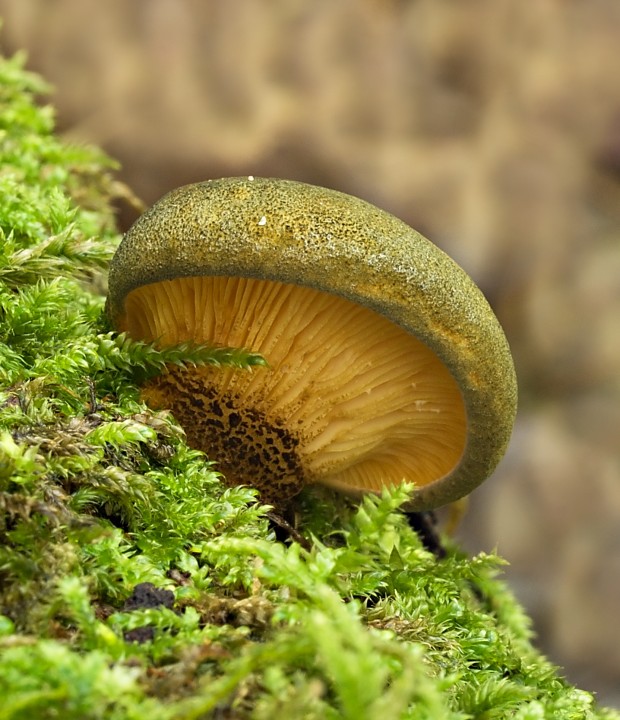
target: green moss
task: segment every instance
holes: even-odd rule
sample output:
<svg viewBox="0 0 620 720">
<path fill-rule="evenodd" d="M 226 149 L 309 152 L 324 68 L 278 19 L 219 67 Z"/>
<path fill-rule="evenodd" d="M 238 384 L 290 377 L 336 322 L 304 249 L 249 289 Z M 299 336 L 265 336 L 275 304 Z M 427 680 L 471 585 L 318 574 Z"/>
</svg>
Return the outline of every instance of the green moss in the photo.
<svg viewBox="0 0 620 720">
<path fill-rule="evenodd" d="M 407 498 L 407 488 L 356 505 L 327 493 L 306 494 L 300 506 L 301 527 L 310 539 L 311 549 L 277 543 L 253 490 L 224 487 L 213 465 L 185 444 L 181 430 L 168 415 L 151 412 L 140 403 L 136 384 L 168 362 L 212 362 L 250 368 L 261 359 L 241 351 L 177 348 L 162 353 L 110 333 L 103 323 L 103 297 L 94 291 L 117 242 L 111 207 L 117 188 L 109 172 L 114 165 L 97 150 L 66 146 L 53 135 L 53 111 L 34 102 L 45 86 L 23 70 L 21 57 L 0 61 L 0 593 L 0 719 L 45 718 L 263 718 L 532 718 L 618 718 L 613 712 L 597 709 L 590 694 L 572 688 L 532 646 L 527 619 L 497 575 L 500 559 L 484 555 L 467 559 L 454 547 L 441 562 L 424 549 L 397 509 Z"/>
</svg>

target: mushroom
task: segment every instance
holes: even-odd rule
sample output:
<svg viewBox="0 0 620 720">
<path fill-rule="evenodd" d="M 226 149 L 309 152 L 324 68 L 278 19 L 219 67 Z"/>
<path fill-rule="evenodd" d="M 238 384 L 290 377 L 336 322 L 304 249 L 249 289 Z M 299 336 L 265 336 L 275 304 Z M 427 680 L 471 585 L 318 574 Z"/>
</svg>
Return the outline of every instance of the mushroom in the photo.
<svg viewBox="0 0 620 720">
<path fill-rule="evenodd" d="M 250 371 L 207 367 L 171 368 L 143 386 L 143 398 L 152 408 L 169 408 L 186 431 L 188 443 L 216 461 L 229 484 L 247 484 L 259 489 L 263 501 L 284 505 L 306 485 L 319 483 L 352 493 L 376 492 L 405 481 L 416 485 L 408 510 L 431 509 L 463 497 L 491 474 L 504 452 L 514 423 L 517 391 L 513 364 L 506 338 L 486 299 L 467 274 L 436 246 L 394 216 L 350 195 L 293 181 L 249 177 L 215 180 L 181 187 L 167 194 L 133 224 L 110 263 L 108 309 L 113 326 L 134 338 L 164 346 L 185 342 L 244 347 L 263 354 L 269 366 Z"/>
</svg>

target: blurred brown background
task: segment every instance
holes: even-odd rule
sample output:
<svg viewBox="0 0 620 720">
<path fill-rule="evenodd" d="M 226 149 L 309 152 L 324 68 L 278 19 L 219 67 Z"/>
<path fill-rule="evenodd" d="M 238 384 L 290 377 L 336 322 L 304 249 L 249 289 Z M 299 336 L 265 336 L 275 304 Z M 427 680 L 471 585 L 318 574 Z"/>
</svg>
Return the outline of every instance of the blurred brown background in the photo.
<svg viewBox="0 0 620 720">
<path fill-rule="evenodd" d="M 285 0 L 104 0 L 0 0 L 4 27 L 0 39 L 5 54 L 25 47 L 31 68 L 43 73 L 56 87 L 59 127 L 72 140 L 96 142 L 123 162 L 122 176 L 148 204 L 178 184 L 219 176 L 251 174 L 294 178 L 354 193 L 394 213 L 434 240 L 466 268 L 486 293 L 504 325 L 515 354 L 521 390 L 520 414 L 509 453 L 492 480 L 475 493 L 460 536 L 470 551 L 498 549 L 510 562 L 508 579 L 534 619 L 540 645 L 580 686 L 600 692 L 602 701 L 620 706 L 620 87 L 620 3 L 616 0 Z"/>
</svg>

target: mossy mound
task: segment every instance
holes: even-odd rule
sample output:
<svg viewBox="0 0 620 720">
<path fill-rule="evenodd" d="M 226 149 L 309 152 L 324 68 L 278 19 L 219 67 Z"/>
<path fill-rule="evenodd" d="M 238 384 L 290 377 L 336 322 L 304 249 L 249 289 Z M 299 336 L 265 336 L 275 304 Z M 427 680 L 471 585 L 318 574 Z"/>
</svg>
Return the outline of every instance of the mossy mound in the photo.
<svg viewBox="0 0 620 720">
<path fill-rule="evenodd" d="M 397 508 L 407 499 L 406 489 L 355 505 L 328 495 L 306 495 L 300 508 L 302 530 L 310 540 L 310 550 L 277 542 L 252 489 L 226 489 L 206 457 L 189 449 L 172 417 L 149 411 L 140 403 L 136 384 L 168 363 L 210 362 L 250 368 L 261 359 L 242 351 L 176 348 L 163 353 L 110 332 L 103 321 L 102 273 L 117 243 L 111 204 L 119 190 L 110 173 L 113 164 L 97 150 L 64 145 L 53 134 L 53 111 L 34 102 L 46 87 L 15 58 L 0 61 L 0 706 L 2 720 L 63 717 L 67 720 L 145 718 L 152 720 L 203 718 L 504 718 L 618 718 L 613 712 L 597 709 L 591 695 L 571 687 L 531 645 L 527 619 L 497 576 L 500 559 L 481 555 L 469 560 L 452 547 L 440 562 L 424 548 Z"/>
</svg>

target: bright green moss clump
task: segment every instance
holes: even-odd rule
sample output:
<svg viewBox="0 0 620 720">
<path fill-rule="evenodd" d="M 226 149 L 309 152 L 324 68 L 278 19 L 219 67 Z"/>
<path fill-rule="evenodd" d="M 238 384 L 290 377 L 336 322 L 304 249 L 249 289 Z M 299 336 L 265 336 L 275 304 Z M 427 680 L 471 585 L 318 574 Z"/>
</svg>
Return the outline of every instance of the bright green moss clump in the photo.
<svg viewBox="0 0 620 720">
<path fill-rule="evenodd" d="M 527 622 L 505 587 L 494 578 L 499 561 L 491 557 L 463 558 L 454 550 L 440 563 L 425 550 L 396 508 L 407 499 L 405 490 L 365 501 L 357 508 L 323 495 L 304 497 L 301 527 L 313 533 L 311 552 L 276 542 L 251 489 L 225 489 L 204 456 L 187 448 L 181 432 L 168 416 L 151 413 L 139 403 L 136 382 L 169 362 L 214 362 L 249 367 L 261 359 L 243 352 L 174 348 L 163 353 L 115 336 L 102 325 L 103 297 L 94 291 L 116 244 L 110 202 L 116 191 L 108 160 L 92 149 L 66 147 L 53 136 L 52 112 L 33 103 L 44 88 L 16 59 L 0 61 L 0 704 L 2 720 L 62 717 L 66 720 L 232 718 L 517 718 L 612 718 L 618 715 L 596 709 L 590 694 L 571 688 L 529 644 Z"/>
</svg>

